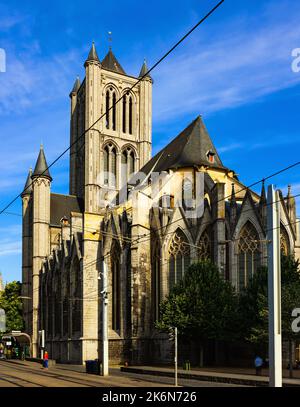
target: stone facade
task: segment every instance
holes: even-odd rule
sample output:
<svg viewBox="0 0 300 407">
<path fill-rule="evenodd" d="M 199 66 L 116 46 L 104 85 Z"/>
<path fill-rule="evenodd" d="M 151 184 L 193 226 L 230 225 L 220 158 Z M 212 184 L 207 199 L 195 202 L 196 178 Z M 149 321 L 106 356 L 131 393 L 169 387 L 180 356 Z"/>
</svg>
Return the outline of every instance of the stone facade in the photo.
<svg viewBox="0 0 300 407">
<path fill-rule="evenodd" d="M 137 78 L 127 75 L 111 51 L 100 62 L 94 44 L 85 63 L 86 76 L 81 84 L 78 78 L 71 92 L 70 179 L 70 195 L 60 195 L 51 192 L 51 179 L 42 148 L 33 174 L 29 174 L 23 194 L 23 295 L 29 298 L 24 307 L 25 330 L 32 336 L 33 356 L 37 356 L 39 351 L 39 331 L 44 330 L 50 358 L 63 362 L 82 363 L 86 360 L 101 357 L 102 307 L 101 290 L 108 290 L 109 334 L 109 355 L 111 363 L 131 362 L 135 363 L 166 362 L 171 358 L 170 343 L 166 337 L 155 329 L 154 324 L 158 317 L 160 301 L 167 296 L 170 289 L 181 277 L 190 262 L 210 258 L 217 264 L 223 276 L 239 290 L 245 285 L 258 266 L 266 263 L 266 199 L 264 186 L 259 194 L 245 187 L 239 180 L 234 171 L 224 167 L 200 116 L 155 156 L 151 158 L 152 114 L 152 82 L 144 62 L 137 85 Z M 281 194 L 281 231 L 282 251 L 299 255 L 299 231 L 295 226 L 296 212 L 295 201 L 290 191 L 286 197 Z M 102 287 L 103 257 L 108 269 L 108 287 Z"/>
</svg>

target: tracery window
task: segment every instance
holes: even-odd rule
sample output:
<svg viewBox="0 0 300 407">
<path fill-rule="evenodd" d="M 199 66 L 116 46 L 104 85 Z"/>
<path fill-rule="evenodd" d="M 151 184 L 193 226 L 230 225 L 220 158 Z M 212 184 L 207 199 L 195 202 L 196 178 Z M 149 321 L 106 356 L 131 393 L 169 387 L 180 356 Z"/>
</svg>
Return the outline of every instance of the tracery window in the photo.
<svg viewBox="0 0 300 407">
<path fill-rule="evenodd" d="M 210 231 L 206 230 L 202 233 L 200 240 L 198 244 L 197 255 L 198 262 L 199 261 L 203 261 L 207 260 L 211 258 L 211 244 L 209 232 Z"/>
<path fill-rule="evenodd" d="M 289 239 L 286 231 L 284 227 L 281 224 L 280 231 L 280 245 L 281 253 L 287 256 L 287 254 L 288 256 L 290 251 L 289 248 Z"/>
<path fill-rule="evenodd" d="M 238 248 L 239 267 L 238 270 L 239 278 L 238 282 L 239 286 L 239 290 L 241 290 L 247 286 L 250 280 L 253 276 L 260 264 L 260 249 L 259 236 L 256 230 L 252 224 L 248 221 L 242 229 L 239 237 Z"/>
<path fill-rule="evenodd" d="M 183 232 L 179 228 L 175 233 L 170 244 L 169 249 L 169 289 L 171 290 L 174 286 L 176 284 L 183 278 L 185 272 L 190 264 L 190 247 L 187 239 Z"/>
</svg>

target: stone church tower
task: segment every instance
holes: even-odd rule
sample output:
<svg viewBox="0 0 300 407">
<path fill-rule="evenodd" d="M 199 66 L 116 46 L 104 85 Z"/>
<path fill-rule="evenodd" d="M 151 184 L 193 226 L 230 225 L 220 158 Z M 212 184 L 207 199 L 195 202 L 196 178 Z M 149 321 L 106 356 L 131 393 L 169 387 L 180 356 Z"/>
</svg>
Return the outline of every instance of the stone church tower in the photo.
<svg viewBox="0 0 300 407">
<path fill-rule="evenodd" d="M 152 104 L 152 79 L 147 75 L 137 86 L 132 87 L 138 80 L 134 77 L 127 75 L 113 53 L 111 48 L 101 63 L 93 44 L 85 64 L 86 77 L 82 83 L 77 78 L 70 94 L 71 102 L 71 132 L 70 143 L 71 147 L 70 162 L 70 194 L 83 198 L 85 202 L 85 211 L 98 213 L 101 200 L 111 201 L 117 196 L 117 192 L 125 185 L 130 175 L 140 169 L 151 158 Z M 148 71 L 145 62 L 139 75 L 142 76 Z"/>
</svg>

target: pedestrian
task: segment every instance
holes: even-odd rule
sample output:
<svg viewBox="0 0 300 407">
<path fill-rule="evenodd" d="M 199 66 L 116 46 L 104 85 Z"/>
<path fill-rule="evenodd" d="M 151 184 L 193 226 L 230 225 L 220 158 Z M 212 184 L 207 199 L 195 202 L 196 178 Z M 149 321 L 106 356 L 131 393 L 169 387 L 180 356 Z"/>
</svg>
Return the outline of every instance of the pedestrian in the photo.
<svg viewBox="0 0 300 407">
<path fill-rule="evenodd" d="M 49 360 L 48 352 L 49 351 L 45 350 L 43 360 L 43 367 L 46 369 L 48 369 L 48 358 Z"/>
<path fill-rule="evenodd" d="M 256 370 L 256 375 L 259 375 L 259 377 L 262 373 L 263 360 L 260 356 L 256 356 L 255 360 L 254 361 L 255 366 Z"/>
</svg>

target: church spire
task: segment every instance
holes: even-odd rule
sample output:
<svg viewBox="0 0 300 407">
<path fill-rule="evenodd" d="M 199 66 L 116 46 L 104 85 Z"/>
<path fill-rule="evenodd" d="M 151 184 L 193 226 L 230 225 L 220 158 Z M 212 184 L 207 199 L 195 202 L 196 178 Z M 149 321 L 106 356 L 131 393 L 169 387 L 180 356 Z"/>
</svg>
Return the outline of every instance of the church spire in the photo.
<svg viewBox="0 0 300 407">
<path fill-rule="evenodd" d="M 140 72 L 139 77 L 140 78 L 144 77 L 144 75 L 146 75 L 145 78 L 147 78 L 152 79 L 150 75 L 151 74 L 147 74 L 148 70 L 147 63 L 146 64 L 146 60 L 145 58 Z"/>
<path fill-rule="evenodd" d="M 267 201 L 266 196 L 264 181 L 263 179 L 262 184 L 262 186 L 260 198 L 260 206 L 265 205 Z"/>
<path fill-rule="evenodd" d="M 43 145 L 41 145 L 39 154 L 34 171 L 32 175 L 32 179 L 36 177 L 44 177 L 50 179 L 51 182 L 52 180 L 52 178 L 49 171 L 45 155 Z"/>
<path fill-rule="evenodd" d="M 30 195 L 32 192 L 32 179 L 31 181 L 32 173 L 32 169 L 30 168 L 27 178 L 24 188 L 24 189 L 21 196 Z"/>
<path fill-rule="evenodd" d="M 100 65 L 100 61 L 96 50 L 96 48 L 93 40 L 92 46 L 89 53 L 86 61 L 85 62 L 85 67 L 88 62 L 98 62 Z"/>
<path fill-rule="evenodd" d="M 263 226 L 266 228 L 267 226 L 267 201 L 265 188 L 264 179 L 262 182 L 262 186 L 260 198 L 259 205 L 259 210 L 262 221 Z"/>
</svg>

